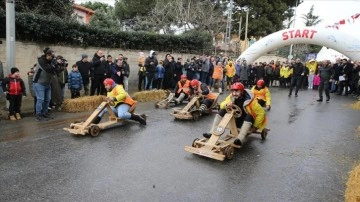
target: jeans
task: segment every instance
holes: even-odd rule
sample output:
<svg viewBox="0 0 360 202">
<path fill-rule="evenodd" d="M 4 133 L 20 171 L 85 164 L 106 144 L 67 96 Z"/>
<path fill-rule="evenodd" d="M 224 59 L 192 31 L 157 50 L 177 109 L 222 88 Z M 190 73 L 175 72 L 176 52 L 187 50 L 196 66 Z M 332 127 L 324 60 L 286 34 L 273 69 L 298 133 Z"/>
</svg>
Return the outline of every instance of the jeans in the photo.
<svg viewBox="0 0 360 202">
<path fill-rule="evenodd" d="M 121 119 L 127 119 L 127 120 L 131 118 L 131 114 L 128 112 L 130 108 L 131 107 L 127 104 L 121 104 L 117 106 L 118 107 L 110 106 L 110 107 L 117 117 Z M 101 117 L 106 113 L 108 112 L 107 108 L 105 109 L 97 116 Z"/>
<path fill-rule="evenodd" d="M 37 83 L 33 83 L 33 87 L 37 98 L 36 105 L 36 115 L 45 115 L 48 113 L 48 109 L 51 97 L 51 86 L 49 85 L 44 85 Z"/>
<path fill-rule="evenodd" d="M 127 76 L 124 76 L 124 88 L 127 93 L 128 91 L 128 84 L 129 86 L 128 82 L 129 80 Z"/>
</svg>

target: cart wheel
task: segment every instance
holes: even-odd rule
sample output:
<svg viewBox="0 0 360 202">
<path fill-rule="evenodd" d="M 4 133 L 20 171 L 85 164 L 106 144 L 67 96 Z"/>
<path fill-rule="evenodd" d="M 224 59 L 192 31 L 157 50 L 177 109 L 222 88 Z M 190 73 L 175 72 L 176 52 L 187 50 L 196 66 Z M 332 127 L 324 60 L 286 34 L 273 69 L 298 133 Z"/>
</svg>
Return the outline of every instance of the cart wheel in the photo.
<svg viewBox="0 0 360 202">
<path fill-rule="evenodd" d="M 201 147 L 197 144 L 196 145 L 196 141 L 197 141 L 201 140 L 198 138 L 196 138 L 193 140 L 192 147 L 197 148 Z"/>
<path fill-rule="evenodd" d="M 155 103 L 155 108 L 159 108 L 159 101 Z"/>
<path fill-rule="evenodd" d="M 261 131 L 261 136 L 262 140 L 265 140 L 267 136 L 268 132 L 268 129 L 264 128 L 262 132 Z"/>
<path fill-rule="evenodd" d="M 194 120 L 197 121 L 200 119 L 200 112 L 198 111 L 194 111 L 192 114 Z"/>
<path fill-rule="evenodd" d="M 89 130 L 89 135 L 91 135 L 93 137 L 97 137 L 99 135 L 100 131 L 100 130 L 99 126 L 95 125 L 92 125 Z"/>
<path fill-rule="evenodd" d="M 229 160 L 233 158 L 234 154 L 234 148 L 230 146 L 227 146 L 224 151 L 225 157 Z"/>
</svg>

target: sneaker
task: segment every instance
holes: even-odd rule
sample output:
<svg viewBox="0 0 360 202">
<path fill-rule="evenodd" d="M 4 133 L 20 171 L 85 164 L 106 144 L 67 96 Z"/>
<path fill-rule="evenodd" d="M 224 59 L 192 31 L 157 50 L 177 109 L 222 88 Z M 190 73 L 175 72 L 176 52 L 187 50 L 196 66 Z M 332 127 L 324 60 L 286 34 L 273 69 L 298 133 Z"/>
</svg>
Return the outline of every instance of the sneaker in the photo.
<svg viewBox="0 0 360 202">
<path fill-rule="evenodd" d="M 206 139 L 211 139 L 209 138 L 213 135 L 210 133 L 203 133 L 203 137 L 208 138 Z"/>
<path fill-rule="evenodd" d="M 23 119 L 22 118 L 21 116 L 20 113 L 16 113 L 15 115 L 17 120 Z"/>
<path fill-rule="evenodd" d="M 48 119 L 55 119 L 51 116 L 50 115 L 49 113 L 47 114 L 42 115 L 43 118 Z"/>
<path fill-rule="evenodd" d="M 43 117 L 44 116 L 38 115 L 36 115 L 36 120 L 39 121 L 46 121 L 48 120 Z"/>
<path fill-rule="evenodd" d="M 239 140 L 241 139 L 235 139 L 234 142 L 235 145 L 241 146 L 242 144 L 243 143 Z"/>
<path fill-rule="evenodd" d="M 9 118 L 11 121 L 16 121 L 17 120 L 14 115 L 10 115 Z"/>
</svg>

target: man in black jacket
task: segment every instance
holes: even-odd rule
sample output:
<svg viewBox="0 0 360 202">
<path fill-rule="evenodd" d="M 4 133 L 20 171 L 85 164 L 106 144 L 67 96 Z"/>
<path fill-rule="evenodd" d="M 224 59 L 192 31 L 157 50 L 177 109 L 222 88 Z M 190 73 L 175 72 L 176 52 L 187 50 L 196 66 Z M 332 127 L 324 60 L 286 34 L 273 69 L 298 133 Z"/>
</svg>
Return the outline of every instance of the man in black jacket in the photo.
<svg viewBox="0 0 360 202">
<path fill-rule="evenodd" d="M 106 91 L 104 86 L 103 83 L 104 80 L 106 75 L 106 68 L 105 70 L 106 63 L 105 59 L 103 56 L 103 52 L 102 50 L 98 50 L 94 55 L 92 59 L 92 67 L 90 71 L 91 73 L 91 83 L 90 96 L 95 95 L 95 91 L 96 91 L 96 95 L 102 94 L 100 95 L 105 95 Z"/>
<path fill-rule="evenodd" d="M 345 92 L 344 96 L 348 96 L 349 92 L 349 82 L 352 78 L 353 64 L 349 62 L 348 61 L 348 60 L 344 58 L 342 61 L 343 61 L 342 72 L 340 76 L 339 77 L 339 90 L 337 94 L 337 95 L 341 95 L 345 87 Z"/>
<path fill-rule="evenodd" d="M 145 61 L 146 75 L 146 90 L 148 90 L 156 87 L 153 84 L 154 79 L 155 81 L 155 76 L 156 68 L 158 64 L 158 61 L 155 55 L 156 55 L 155 51 L 151 50 L 149 55 L 146 59 Z M 152 85 L 152 88 L 150 88 L 150 85 Z"/>
<path fill-rule="evenodd" d="M 334 71 L 331 65 L 329 60 L 324 60 L 319 68 L 318 72 L 320 76 L 319 95 L 319 100 L 318 98 L 317 102 L 322 102 L 323 100 L 323 92 L 325 89 L 326 101 L 327 103 L 330 99 L 330 95 L 329 91 L 330 87 L 330 83 L 332 80 L 334 76 Z"/>
<path fill-rule="evenodd" d="M 90 72 L 91 68 L 92 68 L 92 64 L 88 61 L 88 55 L 86 54 L 82 54 L 82 58 L 81 60 L 76 62 L 76 64 L 80 73 L 82 77 L 85 94 L 85 96 L 89 95 Z"/>
<path fill-rule="evenodd" d="M 304 76 L 306 71 L 304 65 L 301 63 L 300 58 L 296 58 L 295 63 L 289 68 L 293 69 L 293 73 L 291 79 L 291 83 L 289 93 L 289 95 L 287 96 L 291 97 L 293 89 L 294 86 L 295 88 L 295 97 L 299 96 L 298 95 L 299 88 L 301 87 L 302 80 L 302 76 Z"/>
</svg>

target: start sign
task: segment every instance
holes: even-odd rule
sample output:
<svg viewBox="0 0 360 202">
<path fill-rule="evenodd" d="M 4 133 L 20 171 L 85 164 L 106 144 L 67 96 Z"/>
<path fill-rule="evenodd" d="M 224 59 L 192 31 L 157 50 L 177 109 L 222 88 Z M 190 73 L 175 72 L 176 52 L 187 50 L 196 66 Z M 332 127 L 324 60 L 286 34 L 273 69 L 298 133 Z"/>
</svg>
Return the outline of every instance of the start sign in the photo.
<svg viewBox="0 0 360 202">
<path fill-rule="evenodd" d="M 286 40 L 294 38 L 307 38 L 311 39 L 313 38 L 315 33 L 317 33 L 317 31 L 316 30 L 302 29 L 298 29 L 296 30 L 292 30 L 286 31 L 282 33 L 282 40 Z"/>
</svg>

